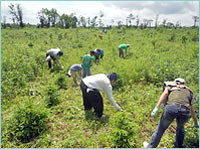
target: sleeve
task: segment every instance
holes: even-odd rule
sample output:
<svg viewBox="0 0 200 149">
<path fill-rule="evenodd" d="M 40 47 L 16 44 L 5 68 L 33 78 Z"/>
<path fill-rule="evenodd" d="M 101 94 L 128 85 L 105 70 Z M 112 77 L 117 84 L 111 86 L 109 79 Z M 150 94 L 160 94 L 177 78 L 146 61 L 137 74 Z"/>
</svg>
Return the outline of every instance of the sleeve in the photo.
<svg viewBox="0 0 200 149">
<path fill-rule="evenodd" d="M 112 87 L 113 86 L 110 85 L 106 86 L 105 91 L 110 102 L 115 108 L 121 111 L 122 111 L 121 107 L 117 104 L 112 95 Z"/>
</svg>

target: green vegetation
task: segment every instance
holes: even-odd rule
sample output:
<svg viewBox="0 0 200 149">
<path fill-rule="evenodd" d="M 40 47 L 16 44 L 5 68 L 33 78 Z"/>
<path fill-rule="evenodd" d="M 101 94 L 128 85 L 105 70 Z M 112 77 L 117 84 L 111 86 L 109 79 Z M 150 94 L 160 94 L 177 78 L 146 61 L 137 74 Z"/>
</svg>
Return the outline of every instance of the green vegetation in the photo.
<svg viewBox="0 0 200 149">
<path fill-rule="evenodd" d="M 38 29 L 31 28 L 17 29 L 3 29 L 1 37 L 1 68 L 2 76 L 1 87 L 2 91 L 1 98 L 1 148 L 109 148 L 124 147 L 143 148 L 143 141 L 149 141 L 152 134 L 155 130 L 162 111 L 159 112 L 159 116 L 154 119 L 149 116 L 162 92 L 162 86 L 164 81 L 173 80 L 178 77 L 184 78 L 199 100 L 199 51 L 198 28 L 165 28 L 161 26 L 156 29 L 154 28 L 139 29 L 121 27 L 121 29 L 115 28 L 110 29 L 107 34 L 103 35 L 103 41 L 98 38 L 100 29 L 94 28 L 86 28 L 62 29 L 58 28 Z M 73 79 L 67 77 L 67 68 L 73 64 L 77 63 L 81 63 L 81 57 L 97 47 L 103 48 L 105 55 L 98 65 L 94 65 L 91 69 L 92 74 L 116 72 L 120 77 L 114 87 L 113 95 L 115 99 L 123 109 L 127 111 L 129 114 L 122 113 L 116 110 L 109 102 L 105 94 L 101 93 L 104 99 L 104 117 L 96 120 L 91 113 L 88 120 L 85 116 L 84 108 L 82 104 L 82 95 L 79 87 L 73 87 Z M 45 59 L 47 49 L 59 47 L 64 53 L 60 60 L 65 70 L 61 70 L 56 64 L 51 72 Z M 186 125 L 185 147 L 199 147 L 199 143 L 198 129 L 186 127 L 193 124 L 192 118 Z M 171 126 L 166 131 L 158 147 L 165 147 L 172 148 L 175 140 L 175 134 L 176 122 L 173 122 Z M 129 43 L 128 56 L 125 60 L 118 57 L 118 45 L 122 43 Z M 197 114 L 199 113 L 199 106 L 198 101 L 195 107 Z"/>
</svg>

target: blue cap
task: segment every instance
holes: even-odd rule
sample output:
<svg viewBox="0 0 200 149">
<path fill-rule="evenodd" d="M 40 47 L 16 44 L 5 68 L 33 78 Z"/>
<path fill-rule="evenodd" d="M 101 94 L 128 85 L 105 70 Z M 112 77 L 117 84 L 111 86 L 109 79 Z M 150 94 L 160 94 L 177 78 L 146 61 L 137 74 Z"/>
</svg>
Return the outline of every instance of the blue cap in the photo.
<svg viewBox="0 0 200 149">
<path fill-rule="evenodd" d="M 108 80 L 112 80 L 116 81 L 118 79 L 118 75 L 114 72 L 109 74 L 106 76 L 110 79 Z"/>
</svg>

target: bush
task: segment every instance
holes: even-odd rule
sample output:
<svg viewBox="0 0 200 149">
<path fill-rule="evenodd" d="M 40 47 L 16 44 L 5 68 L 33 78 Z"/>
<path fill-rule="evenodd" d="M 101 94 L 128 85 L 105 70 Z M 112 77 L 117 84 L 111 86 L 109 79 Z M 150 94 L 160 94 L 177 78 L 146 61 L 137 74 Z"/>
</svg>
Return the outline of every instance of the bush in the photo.
<svg viewBox="0 0 200 149">
<path fill-rule="evenodd" d="M 15 110 L 14 114 L 9 121 L 8 135 L 11 140 L 18 140 L 22 142 L 28 142 L 32 140 L 36 137 L 38 136 L 45 130 L 47 121 L 47 113 L 45 109 L 39 105 L 34 105 L 31 103 L 27 103 L 23 105 L 22 105 Z"/>
<path fill-rule="evenodd" d="M 59 89 L 66 89 L 66 81 L 65 76 L 59 76 L 56 81 L 55 84 L 58 85 Z"/>
<path fill-rule="evenodd" d="M 49 88 L 48 86 L 47 93 L 47 97 L 45 101 L 46 101 L 48 107 L 50 107 L 55 106 L 59 104 L 59 98 L 57 97 L 59 97 L 58 93 L 56 93 L 57 90 L 51 86 Z"/>
<path fill-rule="evenodd" d="M 120 112 L 115 115 L 111 121 L 112 127 L 111 126 L 110 136 L 111 134 L 112 147 L 117 148 L 133 148 L 137 146 L 135 145 L 138 138 L 138 134 L 137 129 L 138 131 L 139 127 L 137 124 L 133 123 L 128 114 L 127 114 Z"/>
</svg>

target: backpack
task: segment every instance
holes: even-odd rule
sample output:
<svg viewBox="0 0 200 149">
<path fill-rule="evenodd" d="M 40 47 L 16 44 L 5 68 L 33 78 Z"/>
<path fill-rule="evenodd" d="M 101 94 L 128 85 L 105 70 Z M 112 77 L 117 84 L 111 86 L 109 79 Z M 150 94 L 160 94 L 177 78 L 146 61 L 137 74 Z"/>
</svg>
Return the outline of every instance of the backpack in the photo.
<svg viewBox="0 0 200 149">
<path fill-rule="evenodd" d="M 171 81 L 166 81 L 168 82 L 164 82 L 163 85 L 163 92 L 167 86 L 169 92 L 168 96 L 170 95 L 169 94 L 173 91 L 182 89 L 186 89 L 190 92 L 190 96 L 189 101 L 190 107 L 192 104 L 192 100 L 196 101 L 196 99 L 193 95 L 193 93 L 191 89 L 184 84 L 180 84 L 179 82 Z M 165 107 L 167 104 L 168 97 L 166 99 L 166 100 L 163 101 L 163 106 Z"/>
</svg>

